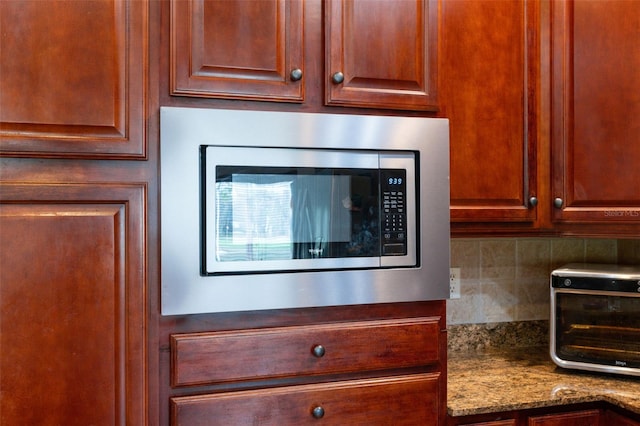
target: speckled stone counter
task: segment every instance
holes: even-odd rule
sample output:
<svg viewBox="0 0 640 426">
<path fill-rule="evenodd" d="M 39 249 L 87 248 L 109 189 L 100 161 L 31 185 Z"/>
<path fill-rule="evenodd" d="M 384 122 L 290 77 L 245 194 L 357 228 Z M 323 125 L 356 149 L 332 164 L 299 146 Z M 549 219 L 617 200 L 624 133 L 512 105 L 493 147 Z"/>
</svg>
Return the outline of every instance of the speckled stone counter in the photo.
<svg viewBox="0 0 640 426">
<path fill-rule="evenodd" d="M 452 416 L 460 416 L 600 401 L 604 401 L 636 413 L 640 413 L 640 377 L 624 377 L 567 370 L 556 367 L 550 359 L 545 345 L 534 347 L 507 347 L 491 348 L 484 351 L 450 351 L 448 366 L 448 413 Z"/>
</svg>

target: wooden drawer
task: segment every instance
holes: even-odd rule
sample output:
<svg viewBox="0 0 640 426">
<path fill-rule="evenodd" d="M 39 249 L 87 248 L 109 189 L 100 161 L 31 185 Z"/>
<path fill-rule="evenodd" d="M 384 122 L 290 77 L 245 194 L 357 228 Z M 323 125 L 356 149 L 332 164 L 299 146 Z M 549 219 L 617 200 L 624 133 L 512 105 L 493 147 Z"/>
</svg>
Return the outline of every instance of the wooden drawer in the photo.
<svg viewBox="0 0 640 426">
<path fill-rule="evenodd" d="M 441 379 L 439 373 L 421 374 L 320 384 L 295 386 L 197 396 L 175 397 L 171 399 L 171 424 L 175 426 L 222 425 L 275 425 L 279 426 L 315 424 L 330 425 L 418 425 L 422 426 L 437 425 L 440 411 L 438 393 Z"/>
<path fill-rule="evenodd" d="M 414 367 L 435 363 L 439 360 L 440 333 L 439 317 L 369 321 L 233 331 L 171 335 L 172 368 L 172 386 L 179 386 L 307 375 L 318 375 Z"/>
</svg>

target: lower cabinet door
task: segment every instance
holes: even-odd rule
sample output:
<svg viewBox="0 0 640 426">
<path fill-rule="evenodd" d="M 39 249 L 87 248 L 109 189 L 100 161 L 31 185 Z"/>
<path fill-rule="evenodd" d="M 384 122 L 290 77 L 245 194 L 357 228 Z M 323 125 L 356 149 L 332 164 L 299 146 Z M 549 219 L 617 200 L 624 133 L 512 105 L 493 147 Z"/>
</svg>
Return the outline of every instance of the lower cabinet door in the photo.
<svg viewBox="0 0 640 426">
<path fill-rule="evenodd" d="M 595 409 L 593 410 L 588 410 L 571 412 L 545 415 L 529 417 L 529 426 L 599 426 L 600 422 L 600 411 Z"/>
<path fill-rule="evenodd" d="M 308 424 L 337 425 L 415 425 L 426 426 L 438 424 L 439 411 L 445 409 L 439 405 L 440 373 L 426 373 L 401 376 L 274 388 L 171 398 L 172 425 L 190 426 L 201 425 L 304 425 Z"/>
</svg>

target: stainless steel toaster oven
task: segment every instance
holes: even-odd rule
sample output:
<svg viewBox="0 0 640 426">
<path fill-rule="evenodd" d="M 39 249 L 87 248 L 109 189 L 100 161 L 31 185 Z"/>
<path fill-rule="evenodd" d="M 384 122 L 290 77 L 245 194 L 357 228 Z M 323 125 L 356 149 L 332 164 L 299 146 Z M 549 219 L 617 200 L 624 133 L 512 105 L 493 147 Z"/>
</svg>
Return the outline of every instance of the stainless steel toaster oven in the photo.
<svg viewBox="0 0 640 426">
<path fill-rule="evenodd" d="M 551 358 L 560 367 L 601 372 L 640 376 L 640 266 L 603 265 L 595 264 L 570 264 L 555 270 L 551 273 L 551 304 L 550 347 Z"/>
</svg>

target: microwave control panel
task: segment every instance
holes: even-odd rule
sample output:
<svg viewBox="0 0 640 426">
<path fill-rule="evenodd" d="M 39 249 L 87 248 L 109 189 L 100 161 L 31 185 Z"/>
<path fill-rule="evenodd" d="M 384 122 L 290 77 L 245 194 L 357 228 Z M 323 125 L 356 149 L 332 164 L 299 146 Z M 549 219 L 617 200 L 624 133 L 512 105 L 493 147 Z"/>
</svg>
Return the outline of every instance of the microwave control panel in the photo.
<svg viewBox="0 0 640 426">
<path fill-rule="evenodd" d="M 381 187 L 382 210 L 381 219 L 381 231 L 382 235 L 381 246 L 381 256 L 402 256 L 407 254 L 407 219 L 405 202 L 406 186 L 406 170 L 398 169 L 384 169 L 380 171 L 381 175 L 380 183 Z"/>
</svg>

